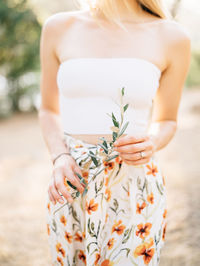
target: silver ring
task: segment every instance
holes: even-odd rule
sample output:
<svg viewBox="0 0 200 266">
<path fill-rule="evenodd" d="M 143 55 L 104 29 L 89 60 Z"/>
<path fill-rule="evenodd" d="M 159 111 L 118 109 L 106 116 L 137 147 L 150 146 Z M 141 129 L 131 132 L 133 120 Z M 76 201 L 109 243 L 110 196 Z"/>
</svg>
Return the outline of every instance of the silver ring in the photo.
<svg viewBox="0 0 200 266">
<path fill-rule="evenodd" d="M 145 156 L 145 152 L 140 152 L 141 159 L 142 158 L 146 157 Z"/>
</svg>

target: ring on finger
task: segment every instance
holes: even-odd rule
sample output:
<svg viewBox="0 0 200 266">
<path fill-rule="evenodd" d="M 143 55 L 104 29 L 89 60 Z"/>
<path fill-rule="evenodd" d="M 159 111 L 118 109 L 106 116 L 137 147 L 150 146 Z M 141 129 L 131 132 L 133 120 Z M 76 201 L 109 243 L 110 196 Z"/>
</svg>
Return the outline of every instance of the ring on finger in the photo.
<svg viewBox="0 0 200 266">
<path fill-rule="evenodd" d="M 141 159 L 145 158 L 146 154 L 145 152 L 141 151 L 140 153 L 140 157 Z"/>
</svg>

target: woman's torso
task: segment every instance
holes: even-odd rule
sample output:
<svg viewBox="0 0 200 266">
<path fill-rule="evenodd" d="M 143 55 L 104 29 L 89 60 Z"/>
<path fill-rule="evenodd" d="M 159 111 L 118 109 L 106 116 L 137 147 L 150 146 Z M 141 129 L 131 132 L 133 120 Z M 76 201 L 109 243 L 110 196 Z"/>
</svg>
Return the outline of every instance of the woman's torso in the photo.
<svg viewBox="0 0 200 266">
<path fill-rule="evenodd" d="M 113 28 L 110 25 L 103 28 L 99 27 L 90 15 L 88 11 L 76 11 L 66 23 L 71 25 L 66 25 L 66 29 L 62 28 L 61 31 L 60 37 L 57 41 L 56 52 L 62 67 L 68 59 L 79 58 L 87 59 L 98 58 L 137 58 L 143 60 L 148 63 L 149 61 L 161 73 L 166 67 L 167 62 L 166 53 L 162 31 L 165 20 L 155 19 L 151 22 L 136 24 L 126 24 L 129 33 L 126 32 L 119 28 Z M 90 143 L 97 144 L 99 137 L 104 136 L 109 140 L 113 139 L 111 134 L 90 134 L 88 131 L 88 134 L 72 134 L 72 135 Z"/>
</svg>

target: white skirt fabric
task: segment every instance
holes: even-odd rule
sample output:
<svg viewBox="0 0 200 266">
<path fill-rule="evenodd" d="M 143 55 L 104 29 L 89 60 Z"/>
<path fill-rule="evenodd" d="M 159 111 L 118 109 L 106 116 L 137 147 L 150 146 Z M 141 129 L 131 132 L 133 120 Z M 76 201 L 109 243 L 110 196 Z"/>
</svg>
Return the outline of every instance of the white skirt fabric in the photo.
<svg viewBox="0 0 200 266">
<path fill-rule="evenodd" d="M 80 168 L 83 176 L 88 184 L 88 190 L 86 194 L 75 197 L 73 202 L 69 203 L 63 196 L 64 204 L 58 202 L 54 205 L 49 199 L 47 191 L 45 205 L 47 229 L 50 250 L 52 258 L 52 265 L 73 266 L 88 265 L 86 266 L 136 265 L 140 266 L 145 265 L 155 266 L 159 265 L 161 250 L 165 242 L 167 205 L 166 196 L 165 178 L 154 155 L 147 164 L 136 166 L 126 164 L 118 156 L 107 163 L 102 159 L 102 168 L 100 174 L 93 178 L 96 170 L 94 166 L 94 162 L 86 160 L 88 152 L 92 151 L 95 155 L 102 148 L 98 145 L 94 145 L 75 138 L 68 134 L 65 138 L 66 143 L 70 149 L 71 154 Z M 67 188 L 72 194 L 75 191 L 65 182 Z"/>
</svg>

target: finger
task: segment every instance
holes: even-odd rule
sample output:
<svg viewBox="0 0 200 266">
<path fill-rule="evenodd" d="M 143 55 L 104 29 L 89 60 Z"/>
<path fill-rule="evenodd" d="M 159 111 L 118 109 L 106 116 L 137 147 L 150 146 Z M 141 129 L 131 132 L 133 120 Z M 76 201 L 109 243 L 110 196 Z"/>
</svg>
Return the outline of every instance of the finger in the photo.
<svg viewBox="0 0 200 266">
<path fill-rule="evenodd" d="M 136 136 L 130 135 L 126 135 L 122 137 L 119 137 L 113 144 L 113 145 L 118 147 L 124 145 L 130 144 L 133 143 L 137 143 L 148 140 L 149 138 L 149 136 L 145 134 L 143 135 L 139 134 L 141 135 L 134 135 Z"/>
<path fill-rule="evenodd" d="M 147 150 L 151 150 L 152 148 L 152 143 L 149 141 L 143 141 L 143 142 L 131 144 L 118 147 L 115 149 L 113 149 L 121 153 L 134 153 Z"/>
<path fill-rule="evenodd" d="M 139 159 L 141 160 L 134 161 L 134 165 L 138 165 L 148 163 L 150 160 L 150 158 L 145 158 L 143 159 Z"/>
<path fill-rule="evenodd" d="M 56 202 L 56 201 L 53 196 L 50 190 L 48 190 L 48 193 L 50 201 L 52 201 L 52 202 L 55 206 Z"/>
<path fill-rule="evenodd" d="M 144 156 L 142 157 L 141 158 L 141 154 L 140 152 L 132 153 L 133 154 L 127 153 L 120 153 L 120 155 L 123 159 L 135 161 L 138 160 L 145 158 L 151 157 L 152 155 L 152 151 L 148 151 L 144 150 L 142 155 Z"/>
<path fill-rule="evenodd" d="M 78 176 L 77 177 L 76 172 L 84 179 L 82 175 L 82 170 L 81 172 L 80 166 L 79 168 L 76 164 L 74 168 L 74 170 L 73 168 L 75 175 L 75 176 L 77 179 L 81 184 L 84 188 L 84 190 L 86 185 L 84 183 L 80 182 L 80 180 Z"/>
<path fill-rule="evenodd" d="M 73 202 L 73 199 L 70 193 L 70 191 L 69 193 L 66 189 L 66 186 L 65 185 L 61 185 L 59 188 L 59 189 L 62 194 L 66 199 L 66 200 L 70 202 L 70 203 Z"/>
<path fill-rule="evenodd" d="M 57 201 L 62 204 L 63 202 L 64 204 L 64 201 L 62 197 L 59 193 L 57 188 L 55 184 L 55 177 L 54 180 L 52 184 L 51 186 L 50 184 L 50 189 L 51 193 L 56 201 Z"/>
<path fill-rule="evenodd" d="M 142 159 L 142 160 L 133 161 L 127 160 L 123 160 L 126 164 L 131 165 L 137 165 L 144 164 L 149 162 L 150 161 L 146 159 Z"/>
<path fill-rule="evenodd" d="M 144 158 L 146 159 L 142 159 L 135 161 L 127 160 L 123 160 L 126 164 L 131 165 L 139 165 L 144 164 L 149 162 L 149 158 Z"/>
<path fill-rule="evenodd" d="M 82 193 L 83 192 L 85 188 L 84 187 L 80 182 L 80 179 L 76 176 L 74 172 L 70 170 L 66 170 L 65 173 L 66 178 L 70 181 L 71 184 L 75 186 L 80 193 Z"/>
<path fill-rule="evenodd" d="M 73 202 L 73 199 L 69 192 L 67 190 L 66 186 L 64 184 L 64 176 L 61 172 L 57 172 L 56 175 L 56 179 L 55 177 L 54 181 L 55 179 L 54 184 L 52 191 L 56 194 L 56 197 L 53 193 L 54 197 L 54 198 L 59 197 L 59 199 L 61 199 L 61 201 L 59 200 L 57 200 L 61 203 L 65 203 L 64 202 L 58 191 L 60 191 L 64 197 L 65 197 L 67 201 L 72 202 Z"/>
</svg>

